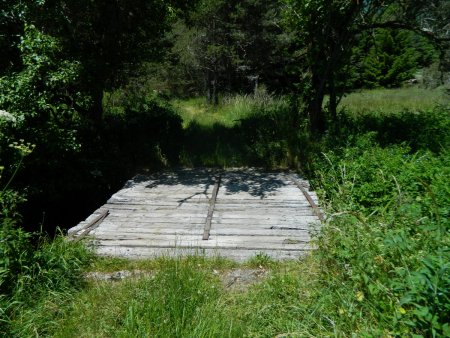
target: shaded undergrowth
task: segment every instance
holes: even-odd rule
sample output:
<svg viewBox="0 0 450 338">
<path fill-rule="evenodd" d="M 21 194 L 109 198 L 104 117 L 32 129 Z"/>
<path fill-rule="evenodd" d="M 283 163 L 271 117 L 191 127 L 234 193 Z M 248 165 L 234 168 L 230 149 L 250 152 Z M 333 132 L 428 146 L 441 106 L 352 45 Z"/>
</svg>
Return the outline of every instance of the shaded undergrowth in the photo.
<svg viewBox="0 0 450 338">
<path fill-rule="evenodd" d="M 286 98 L 275 98 L 265 93 L 258 96 L 237 96 L 233 98 L 225 98 L 223 104 L 218 107 L 205 107 L 195 100 L 194 103 L 189 102 L 184 106 L 178 103 L 181 115 L 187 122 L 184 127 L 184 139 L 180 157 L 180 164 L 190 166 L 217 166 L 221 167 L 254 166 L 270 168 L 285 168 L 298 166 L 302 158 L 308 151 L 308 144 L 305 131 L 307 126 L 300 127 L 300 116 Z M 194 115 L 193 111 L 198 111 Z"/>
</svg>

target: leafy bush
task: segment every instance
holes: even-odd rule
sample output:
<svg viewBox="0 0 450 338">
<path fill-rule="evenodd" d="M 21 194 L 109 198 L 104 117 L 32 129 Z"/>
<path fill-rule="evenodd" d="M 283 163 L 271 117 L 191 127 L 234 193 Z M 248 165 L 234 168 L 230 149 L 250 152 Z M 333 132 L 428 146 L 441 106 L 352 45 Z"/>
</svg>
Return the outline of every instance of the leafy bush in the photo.
<svg viewBox="0 0 450 338">
<path fill-rule="evenodd" d="M 63 58 L 62 51 L 57 39 L 42 33 L 30 24 L 25 29 L 24 35 L 21 40 L 19 47 L 22 59 L 23 67 L 21 71 L 0 78 L 0 107 L 12 115 L 15 123 L 14 133 L 16 137 L 26 139 L 39 146 L 40 151 L 47 151 L 46 155 L 52 155 L 75 151 L 79 149 L 75 130 L 80 120 L 77 110 L 87 107 L 88 99 L 73 89 L 77 81 L 80 65 L 75 61 L 71 61 Z"/>
<path fill-rule="evenodd" d="M 450 147 L 450 119 L 448 118 L 450 113 L 450 106 L 439 105 L 432 109 L 424 111 L 416 111 L 404 110 L 397 113 L 392 113 L 388 114 L 380 112 L 371 112 L 363 114 L 352 114 L 346 111 L 342 111 L 335 129 L 338 132 L 330 138 L 331 144 L 335 145 L 337 140 L 342 145 L 348 141 L 348 136 L 353 136 L 372 132 L 376 132 L 376 140 L 383 146 L 395 143 L 398 144 L 405 143 L 410 146 L 412 151 L 416 151 L 420 149 L 429 150 L 437 153 Z"/>
<path fill-rule="evenodd" d="M 449 236 L 450 186 L 448 180 L 450 173 L 450 153 L 444 150 L 439 156 L 428 152 L 411 153 L 409 148 L 404 146 L 392 146 L 382 148 L 373 141 L 373 135 L 358 138 L 354 146 L 343 149 L 338 153 L 328 152 L 325 156 L 317 183 L 321 186 L 323 199 L 328 201 L 329 221 L 325 227 L 319 240 L 319 254 L 324 264 L 324 279 L 340 291 L 354 290 L 361 311 L 372 314 L 379 324 L 379 334 L 386 330 L 392 335 L 448 336 L 449 328 L 447 320 L 450 315 L 450 301 L 448 293 L 450 286 L 450 253 L 447 249 L 450 245 Z M 375 332 L 365 332 L 370 335 Z"/>
<path fill-rule="evenodd" d="M 412 32 L 399 30 L 400 31 L 380 29 L 377 29 L 369 33 L 367 32 L 363 33 L 359 39 L 359 46 L 353 48 L 353 64 L 350 68 L 352 86 L 360 88 L 391 87 L 399 87 L 407 80 L 413 78 L 417 70 L 429 65 L 435 60 L 437 56 L 432 45 L 425 39 L 419 36 L 415 36 Z"/>
<path fill-rule="evenodd" d="M 40 31 L 32 25 L 26 25 L 18 47 L 23 67 L 0 78 L 0 109 L 4 110 L 10 117 L 8 121 L 0 117 L 0 161 L 7 166 L 4 173 L 11 177 L 15 169 L 13 163 L 17 163 L 17 152 L 10 145 L 23 139 L 35 145 L 36 149 L 23 163 L 22 172 L 14 179 L 14 186 L 18 189 L 28 189 L 28 200 L 58 200 L 64 190 L 77 186 L 71 176 L 75 170 L 73 164 L 81 149 L 81 144 L 78 132 L 82 125 L 80 112 L 89 106 L 89 98 L 76 89 L 79 80 L 80 64 L 65 55 L 58 40 Z M 33 207 L 28 203 L 27 216 L 32 214 Z M 42 210 L 39 210 L 37 217 L 42 218 Z"/>
<path fill-rule="evenodd" d="M 8 145 L 23 138 L 35 145 L 34 153 L 24 161 L 23 168 L 13 184 L 15 189 L 27 191 L 27 206 L 21 210 L 27 221 L 26 226 L 31 229 L 38 222 L 42 222 L 45 230 L 52 233 L 57 226 L 69 227 L 84 217 L 93 205 L 102 201 L 140 167 L 154 168 L 177 163 L 181 124 L 179 117 L 166 105 L 153 99 L 131 95 L 123 104 L 123 114 L 107 115 L 100 125 L 95 125 L 89 118 L 92 111 L 92 99 L 83 89 L 80 77 L 83 71 L 82 65 L 64 50 L 60 40 L 42 32 L 33 25 L 26 25 L 18 47 L 22 62 L 22 68 L 0 78 L 0 162 L 6 166 L 5 175 L 10 177 L 15 169 L 12 164 L 17 162 L 17 153 Z M 68 198 L 81 201 L 76 211 L 67 202 Z"/>
</svg>

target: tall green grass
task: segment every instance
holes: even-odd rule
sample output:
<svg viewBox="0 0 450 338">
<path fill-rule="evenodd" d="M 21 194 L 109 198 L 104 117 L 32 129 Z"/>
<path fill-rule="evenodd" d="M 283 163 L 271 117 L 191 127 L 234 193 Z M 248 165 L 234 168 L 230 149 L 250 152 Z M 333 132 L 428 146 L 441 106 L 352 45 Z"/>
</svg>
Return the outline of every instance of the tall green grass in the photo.
<svg viewBox="0 0 450 338">
<path fill-rule="evenodd" d="M 234 319 L 225 317 L 220 311 L 221 293 L 217 276 L 212 273 L 212 269 L 208 269 L 203 266 L 204 260 L 200 257 L 192 257 L 185 259 L 165 259 L 163 264 L 155 271 L 152 277 L 129 279 L 119 283 L 103 282 L 93 282 L 88 290 L 82 293 L 61 322 L 58 330 L 52 334 L 56 337 L 75 337 L 79 336 L 102 337 L 207 337 L 224 336 L 235 337 Z M 81 324 L 79 318 L 85 318 Z"/>
<path fill-rule="evenodd" d="M 276 97 L 263 91 L 254 95 L 228 95 L 221 98 L 218 106 L 207 104 L 205 98 L 200 97 L 183 100 L 172 100 L 171 103 L 180 114 L 183 120 L 183 125 L 186 129 L 192 123 L 207 127 L 211 127 L 218 124 L 222 125 L 228 128 L 235 126 L 241 120 L 247 118 L 252 115 L 264 112 L 265 107 L 271 107 L 275 110 L 286 110 L 287 101 L 280 97 Z"/>
<path fill-rule="evenodd" d="M 65 299 L 71 298 L 74 292 L 84 286 L 83 271 L 92 257 L 91 253 L 80 243 L 70 243 L 61 235 L 51 239 L 44 235 L 35 235 L 24 232 L 22 229 L 3 223 L 0 233 L 0 335 L 7 337 L 18 337 L 45 336 L 52 328 L 61 312 Z"/>
<path fill-rule="evenodd" d="M 357 115 L 376 112 L 383 114 L 397 113 L 403 111 L 426 111 L 434 108 L 438 105 L 448 105 L 450 98 L 446 88 L 442 87 L 435 89 L 428 89 L 417 87 L 403 87 L 405 88 L 364 90 L 348 94 L 343 97 L 339 105 L 338 109 L 343 109 Z"/>
<path fill-rule="evenodd" d="M 447 149 L 436 155 L 425 150 L 413 152 L 407 146 L 395 145 L 380 147 L 373 139 L 374 134 L 358 137 L 353 145 L 327 152 L 316 171 L 318 175 L 317 186 L 321 188 L 322 202 L 330 214 L 328 223 L 321 232 L 317 257 L 322 262 L 325 285 L 339 295 L 352 292 L 357 300 L 355 308 L 349 313 L 348 308 L 340 305 L 342 314 L 355 316 L 362 313 L 373 318 L 373 325 L 359 329 L 364 336 L 446 336 L 450 333 L 447 319 L 450 314 L 450 253 L 447 249 L 450 244 L 449 228 L 450 182 L 450 155 Z"/>
</svg>

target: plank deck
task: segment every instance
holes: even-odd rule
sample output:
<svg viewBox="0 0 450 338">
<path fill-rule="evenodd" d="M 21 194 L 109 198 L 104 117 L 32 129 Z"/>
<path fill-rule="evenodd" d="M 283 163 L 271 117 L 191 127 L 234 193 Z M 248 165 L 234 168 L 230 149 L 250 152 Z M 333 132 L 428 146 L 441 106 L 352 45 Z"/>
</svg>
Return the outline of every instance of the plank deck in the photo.
<svg viewBox="0 0 450 338">
<path fill-rule="evenodd" d="M 220 256 L 239 261 L 245 261 L 258 254 L 264 254 L 275 259 L 294 259 L 302 256 L 312 250 L 310 232 L 320 226 L 320 217 L 316 193 L 309 191 L 309 183 L 296 174 L 281 172 L 265 172 L 254 169 L 233 169 L 218 171 L 210 169 L 182 169 L 177 171 L 163 172 L 148 176 L 138 175 L 128 182 L 102 206 L 84 221 L 69 230 L 69 237 L 76 239 L 82 236 L 92 245 L 98 255 L 138 258 L 195 254 L 210 256 Z M 94 227 L 89 225 L 101 219 Z"/>
</svg>

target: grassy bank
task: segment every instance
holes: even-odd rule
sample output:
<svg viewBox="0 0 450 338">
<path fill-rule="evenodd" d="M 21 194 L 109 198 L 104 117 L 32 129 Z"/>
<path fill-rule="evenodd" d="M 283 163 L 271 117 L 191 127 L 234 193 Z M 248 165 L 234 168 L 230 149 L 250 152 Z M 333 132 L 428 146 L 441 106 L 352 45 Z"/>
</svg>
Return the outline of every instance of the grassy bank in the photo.
<svg viewBox="0 0 450 338">
<path fill-rule="evenodd" d="M 58 276 L 73 276 L 67 279 L 59 279 L 64 288 L 50 288 L 44 283 L 24 294 L 26 298 L 40 300 L 13 305 L 16 298 L 3 298 L 3 331 L 7 336 L 102 337 L 411 337 L 450 337 L 448 321 L 450 314 L 450 238 L 449 234 L 450 176 L 450 124 L 448 107 L 412 108 L 388 113 L 370 103 L 371 111 L 347 110 L 341 114 L 338 127 L 320 141 L 308 139 L 300 127 L 296 133 L 284 132 L 293 120 L 278 121 L 290 111 L 279 103 L 268 102 L 263 105 L 250 105 L 251 110 L 237 109 L 238 113 L 224 114 L 228 124 L 221 124 L 216 115 L 227 109 L 225 105 L 213 110 L 196 110 L 187 118 L 189 112 L 185 112 L 184 130 L 206 143 L 222 138 L 214 155 L 206 145 L 186 145 L 185 153 L 200 164 L 250 164 L 261 156 L 272 156 L 271 161 L 277 165 L 296 149 L 309 161 L 307 169 L 327 215 L 327 220 L 316 240 L 318 249 L 305 259 L 289 262 L 272 262 L 262 254 L 242 266 L 225 260 L 196 257 L 131 262 L 114 259 L 97 259 L 90 264 L 66 265 L 69 270 L 59 270 Z M 222 277 L 235 269 L 264 271 L 264 277 L 242 289 L 231 289 Z M 77 266 L 87 266 L 84 271 L 140 271 L 138 276 L 116 281 L 84 280 Z M 229 157 L 235 151 L 252 144 L 253 149 L 237 154 L 234 160 Z M 194 107 L 199 101 L 190 101 L 179 105 Z M 54 273 L 42 280 L 59 281 Z M 68 258 L 70 263 L 79 257 L 78 253 Z M 65 252 L 75 252 L 66 247 L 58 256 Z M 73 288 L 63 281 L 71 281 Z"/>
</svg>

